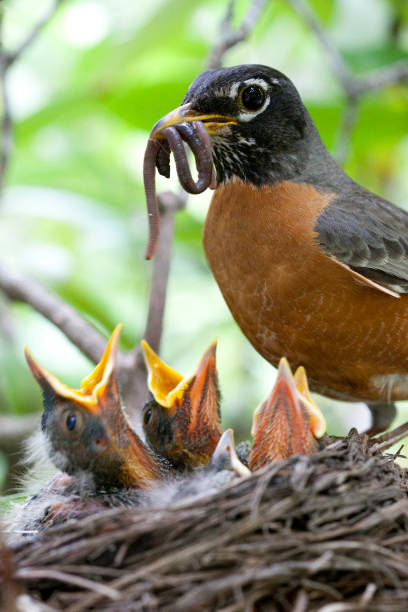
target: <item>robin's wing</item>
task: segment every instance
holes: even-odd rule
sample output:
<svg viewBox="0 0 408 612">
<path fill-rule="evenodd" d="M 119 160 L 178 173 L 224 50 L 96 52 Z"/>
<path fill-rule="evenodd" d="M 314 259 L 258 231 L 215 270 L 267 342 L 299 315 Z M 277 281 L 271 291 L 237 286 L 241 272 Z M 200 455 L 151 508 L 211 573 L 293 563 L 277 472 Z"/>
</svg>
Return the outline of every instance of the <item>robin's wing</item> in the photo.
<svg viewBox="0 0 408 612">
<path fill-rule="evenodd" d="M 387 201 L 361 188 L 333 201 L 318 218 L 315 228 L 319 244 L 326 254 L 334 258 L 340 263 L 349 267 L 363 277 L 399 293 L 408 293 L 408 213 Z"/>
</svg>

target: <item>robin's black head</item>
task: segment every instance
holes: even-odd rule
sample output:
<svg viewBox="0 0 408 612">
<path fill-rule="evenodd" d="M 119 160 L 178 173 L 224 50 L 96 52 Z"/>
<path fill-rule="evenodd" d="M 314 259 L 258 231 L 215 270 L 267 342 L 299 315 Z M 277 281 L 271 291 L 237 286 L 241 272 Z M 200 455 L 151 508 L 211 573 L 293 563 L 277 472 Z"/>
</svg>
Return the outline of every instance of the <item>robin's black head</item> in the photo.
<svg viewBox="0 0 408 612">
<path fill-rule="evenodd" d="M 299 173 L 305 163 L 306 153 L 304 143 L 307 130 L 308 114 L 294 85 L 285 75 L 269 67 L 260 65 L 244 65 L 207 71 L 198 77 L 191 85 L 182 103 L 189 103 L 191 110 L 188 114 L 210 115 L 215 114 L 225 118 L 229 118 L 231 122 L 214 119 L 214 123 L 205 123 L 211 136 L 213 155 L 218 182 L 225 181 L 235 176 L 258 185 L 273 182 L 278 179 L 290 178 Z"/>
</svg>

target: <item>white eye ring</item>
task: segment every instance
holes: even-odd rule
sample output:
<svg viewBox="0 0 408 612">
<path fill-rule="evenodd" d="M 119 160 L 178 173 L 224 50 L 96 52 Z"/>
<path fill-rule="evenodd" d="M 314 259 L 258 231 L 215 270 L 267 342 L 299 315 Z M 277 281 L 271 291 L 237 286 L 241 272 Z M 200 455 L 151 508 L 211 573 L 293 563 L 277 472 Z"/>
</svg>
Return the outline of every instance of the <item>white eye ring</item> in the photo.
<svg viewBox="0 0 408 612">
<path fill-rule="evenodd" d="M 244 89 L 250 85 L 256 85 L 260 87 L 264 90 L 265 94 L 265 100 L 263 104 L 257 111 L 245 110 L 244 109 L 239 113 L 237 117 L 240 122 L 248 122 L 264 111 L 269 104 L 271 98 L 267 95 L 268 87 L 267 82 L 260 78 L 251 78 L 253 79 L 248 79 L 242 82 L 238 82 L 233 84 L 230 90 L 230 97 L 236 100 L 238 93 L 239 89 Z"/>
</svg>

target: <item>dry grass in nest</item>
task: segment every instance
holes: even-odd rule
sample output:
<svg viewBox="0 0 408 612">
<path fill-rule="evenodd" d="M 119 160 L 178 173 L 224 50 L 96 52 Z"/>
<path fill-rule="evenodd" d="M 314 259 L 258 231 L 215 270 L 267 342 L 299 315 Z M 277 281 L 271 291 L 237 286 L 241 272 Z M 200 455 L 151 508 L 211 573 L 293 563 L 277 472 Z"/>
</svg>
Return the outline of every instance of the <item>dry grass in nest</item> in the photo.
<svg viewBox="0 0 408 612">
<path fill-rule="evenodd" d="M 226 612 L 244 610 L 340 612 L 354 610 L 406 612 L 408 597 L 408 507 L 404 473 L 391 456 L 383 456 L 379 450 L 389 444 L 390 433 L 382 437 L 382 444 L 372 442 L 352 430 L 347 438 L 336 440 L 314 455 L 306 457 L 297 456 L 273 465 L 207 498 L 200 498 L 169 509 L 115 509 L 49 530 L 33 541 L 21 544 L 11 553 L 3 554 L 3 577 L 8 564 L 7 584 L 50 606 L 42 609 L 129 611 L 220 610 Z"/>
</svg>

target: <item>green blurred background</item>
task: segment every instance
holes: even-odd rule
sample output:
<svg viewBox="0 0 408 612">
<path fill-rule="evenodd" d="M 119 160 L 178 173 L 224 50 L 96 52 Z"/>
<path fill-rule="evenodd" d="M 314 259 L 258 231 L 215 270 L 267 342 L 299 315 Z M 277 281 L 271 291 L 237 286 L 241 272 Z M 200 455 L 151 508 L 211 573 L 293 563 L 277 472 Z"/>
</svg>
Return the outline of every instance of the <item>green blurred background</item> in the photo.
<svg viewBox="0 0 408 612">
<path fill-rule="evenodd" d="M 15 124 L 15 147 L 10 162 L 4 199 L 0 209 L 0 260 L 9 268 L 37 278 L 98 325 L 108 335 L 119 320 L 124 323 L 122 349 L 131 348 L 140 338 L 145 322 L 152 264 L 143 258 L 148 228 L 142 182 L 142 159 L 148 133 L 155 120 L 179 104 L 190 82 L 204 69 L 209 51 L 219 38 L 219 26 L 227 6 L 226 0 L 66 0 L 36 41 L 8 73 L 10 103 Z M 219 338 L 218 358 L 225 425 L 234 426 L 240 438 L 248 436 L 253 411 L 271 387 L 275 372 L 250 346 L 232 319 L 209 272 L 201 245 L 201 229 L 211 193 L 189 198 L 187 210 L 178 214 L 161 356 L 183 374 L 191 373 L 211 339 Z M 329 149 L 334 150 L 345 97 L 324 51 L 314 35 L 286 1 L 271 0 L 250 39 L 226 54 L 224 64 L 263 63 L 283 71 L 295 82 Z M 352 135 L 346 170 L 359 182 L 403 207 L 408 201 L 408 86 L 396 85 L 366 95 L 361 105 L 358 120 Z M 13 415 L 41 411 L 41 396 L 23 359 L 23 346 L 27 343 L 37 359 L 65 382 L 76 387 L 92 366 L 55 328 L 27 306 L 7 303 L 0 293 L 0 305 L 14 337 L 10 343 L 0 332 L 0 413 Z M 408 0 L 312 0 L 310 4 L 354 73 L 359 74 L 408 57 Z M 3 42 L 6 49 L 16 48 L 50 4 L 45 0 L 4 0 Z M 366 411 L 316 398 L 327 411 L 330 433 L 344 433 L 353 423 L 363 427 L 368 418 Z M 159 189 L 178 188 L 174 175 L 170 181 L 159 178 Z M 238 0 L 236 20 L 238 24 L 249 3 Z M 4 481 L 7 462 L 5 454 L 0 455 L 0 481 Z M 407 405 L 400 404 L 399 422 L 408 417 Z"/>
</svg>

